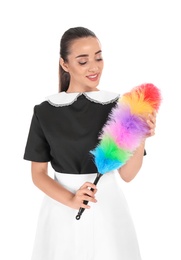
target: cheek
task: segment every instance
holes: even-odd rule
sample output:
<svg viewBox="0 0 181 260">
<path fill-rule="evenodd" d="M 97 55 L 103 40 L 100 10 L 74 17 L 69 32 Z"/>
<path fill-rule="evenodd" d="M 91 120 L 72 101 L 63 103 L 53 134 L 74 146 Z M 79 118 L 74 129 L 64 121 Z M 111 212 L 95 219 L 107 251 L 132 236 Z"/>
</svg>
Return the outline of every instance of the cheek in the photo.
<svg viewBox="0 0 181 260">
<path fill-rule="evenodd" d="M 79 66 L 81 67 L 76 67 L 72 68 L 71 72 L 70 70 L 70 75 L 73 75 L 71 76 L 78 80 L 79 79 L 85 76 L 87 70 L 83 67 Z"/>
<path fill-rule="evenodd" d="M 104 67 L 104 62 L 101 62 L 99 65 L 99 67 L 102 71 Z"/>
<path fill-rule="evenodd" d="M 83 65 L 85 66 L 80 66 L 80 65 L 76 63 L 72 63 L 70 69 L 69 73 L 71 74 L 71 73 L 75 74 L 80 75 L 85 72 L 87 68 L 86 67 L 88 66 Z"/>
<path fill-rule="evenodd" d="M 76 67 L 74 71 L 75 75 L 76 73 L 78 77 L 79 76 L 84 75 L 87 71 L 87 67 L 85 66 L 78 66 L 80 67 Z"/>
</svg>

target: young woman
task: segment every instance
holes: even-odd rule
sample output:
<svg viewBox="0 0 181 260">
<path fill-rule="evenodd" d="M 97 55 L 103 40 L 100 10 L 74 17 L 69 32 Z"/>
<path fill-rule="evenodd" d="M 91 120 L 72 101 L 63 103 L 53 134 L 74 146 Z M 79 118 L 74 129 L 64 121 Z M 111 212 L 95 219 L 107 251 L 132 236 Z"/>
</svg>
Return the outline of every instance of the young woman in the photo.
<svg viewBox="0 0 181 260">
<path fill-rule="evenodd" d="M 31 161 L 32 180 L 37 187 L 45 193 L 43 204 L 40 212 L 33 252 L 31 260 L 111 260 L 140 260 L 141 258 L 134 227 L 128 207 L 119 185 L 117 175 L 127 182 L 131 181 L 140 170 L 145 152 L 145 141 L 141 144 L 127 163 L 116 171 L 104 174 L 96 188 L 94 184 L 97 169 L 89 152 L 97 146 L 100 132 L 106 122 L 111 111 L 116 105 L 119 98 L 119 94 L 98 89 L 103 67 L 103 59 L 100 41 L 92 31 L 83 27 L 69 28 L 63 35 L 60 44 L 59 77 L 59 93 L 51 96 L 40 104 L 35 106 L 24 155 L 24 159 Z M 154 135 L 156 119 L 156 114 L 152 113 L 147 120 L 151 132 L 148 137 Z M 48 166 L 49 161 L 55 172 L 54 180 L 48 175 Z M 80 220 L 75 218 L 80 207 L 86 209 Z M 83 203 L 84 199 L 88 201 L 87 205 Z"/>
</svg>

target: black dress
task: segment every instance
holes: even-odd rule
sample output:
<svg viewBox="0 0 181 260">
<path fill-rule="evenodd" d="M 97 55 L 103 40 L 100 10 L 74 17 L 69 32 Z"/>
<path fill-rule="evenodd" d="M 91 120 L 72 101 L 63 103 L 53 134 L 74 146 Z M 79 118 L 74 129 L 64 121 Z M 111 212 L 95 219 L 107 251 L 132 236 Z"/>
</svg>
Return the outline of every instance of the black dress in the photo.
<svg viewBox="0 0 181 260">
<path fill-rule="evenodd" d="M 45 195 L 40 212 L 32 257 L 32 260 L 98 260 L 102 259 L 107 260 L 139 260 L 141 259 L 135 231 L 128 207 L 120 186 L 119 177 L 117 171 L 113 171 L 105 174 L 98 183 L 98 191 L 96 195 L 97 203 L 92 205 L 90 202 L 91 209 L 85 211 L 80 220 L 75 219 L 77 211 L 62 204 Z M 96 147 L 101 130 L 108 118 L 111 111 L 116 105 L 119 98 L 119 94 L 105 91 L 92 91 L 94 92 L 74 93 L 70 93 L 62 92 L 49 97 L 45 101 L 40 104 L 35 106 L 24 155 L 24 159 L 39 162 L 50 162 L 55 172 L 55 180 L 74 193 L 86 181 L 93 182 L 96 176 L 97 170 L 92 157 L 90 151 Z"/>
</svg>

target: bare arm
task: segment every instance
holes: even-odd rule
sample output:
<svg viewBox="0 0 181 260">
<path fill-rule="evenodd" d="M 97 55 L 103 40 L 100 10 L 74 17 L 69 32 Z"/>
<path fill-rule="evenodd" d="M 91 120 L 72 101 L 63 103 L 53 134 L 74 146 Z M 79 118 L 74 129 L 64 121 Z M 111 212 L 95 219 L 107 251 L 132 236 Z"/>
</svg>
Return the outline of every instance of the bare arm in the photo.
<svg viewBox="0 0 181 260">
<path fill-rule="evenodd" d="M 143 162 L 144 148 L 145 145 L 143 144 L 146 142 L 143 142 L 138 148 L 135 152 L 133 156 L 131 157 L 127 163 L 120 168 L 119 169 L 118 171 L 121 177 L 124 181 L 129 182 L 136 176 L 139 171 L 141 167 Z"/>
<path fill-rule="evenodd" d="M 144 151 L 146 138 L 137 149 L 134 153 L 132 157 L 129 159 L 127 163 L 120 168 L 119 167 L 118 171 L 121 177 L 124 181 L 129 182 L 135 177 L 141 168 L 143 161 Z M 155 111 L 150 115 L 149 116 L 147 122 L 150 128 L 150 131 L 147 137 L 147 138 L 152 136 L 155 134 L 156 120 L 156 113 Z"/>
<path fill-rule="evenodd" d="M 75 194 L 66 189 L 48 175 L 48 163 L 32 162 L 31 166 L 32 178 L 34 184 L 41 190 L 50 197 L 65 205 L 75 209 L 79 209 L 80 207 L 89 208 L 91 207 L 88 205 L 83 204 L 83 200 L 91 201 L 92 202 L 96 202 L 95 195 L 96 191 L 96 187 L 94 184 L 87 182 L 83 184 L 80 188 Z M 94 189 L 94 192 L 90 191 L 90 187 Z"/>
</svg>

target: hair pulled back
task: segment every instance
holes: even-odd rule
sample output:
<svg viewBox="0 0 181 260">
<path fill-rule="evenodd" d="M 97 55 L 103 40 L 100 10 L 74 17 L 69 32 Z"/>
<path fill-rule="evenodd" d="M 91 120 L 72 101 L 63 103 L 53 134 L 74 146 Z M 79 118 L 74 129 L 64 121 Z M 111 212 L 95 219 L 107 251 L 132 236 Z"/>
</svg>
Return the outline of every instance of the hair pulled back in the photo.
<svg viewBox="0 0 181 260">
<path fill-rule="evenodd" d="M 73 27 L 75 28 L 71 28 L 64 32 L 60 41 L 60 57 L 66 62 L 68 62 L 68 56 L 70 53 L 70 48 L 73 41 L 82 38 L 89 37 L 89 36 L 93 37 L 97 38 L 96 37 L 95 33 L 88 29 L 84 27 Z M 68 72 L 64 71 L 59 62 L 59 92 L 66 91 L 67 91 L 70 81 L 70 76 Z"/>
</svg>

